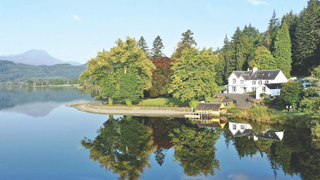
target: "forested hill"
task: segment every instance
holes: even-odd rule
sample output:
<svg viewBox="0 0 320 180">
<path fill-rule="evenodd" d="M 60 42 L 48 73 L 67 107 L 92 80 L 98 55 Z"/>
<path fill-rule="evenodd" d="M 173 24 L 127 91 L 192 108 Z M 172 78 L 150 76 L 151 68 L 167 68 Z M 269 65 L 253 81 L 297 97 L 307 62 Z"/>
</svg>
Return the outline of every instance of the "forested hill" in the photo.
<svg viewBox="0 0 320 180">
<path fill-rule="evenodd" d="M 75 66 L 68 64 L 59 64 L 51 66 L 36 66 L 32 65 L 20 64 L 21 63 L 16 64 L 10 61 L 4 60 L 0 60 L 0 82 L 13 81 L 24 81 L 30 79 L 41 79 L 64 78 L 78 78 L 80 74 L 86 70 L 87 68 L 87 64 L 76 66 Z"/>
</svg>

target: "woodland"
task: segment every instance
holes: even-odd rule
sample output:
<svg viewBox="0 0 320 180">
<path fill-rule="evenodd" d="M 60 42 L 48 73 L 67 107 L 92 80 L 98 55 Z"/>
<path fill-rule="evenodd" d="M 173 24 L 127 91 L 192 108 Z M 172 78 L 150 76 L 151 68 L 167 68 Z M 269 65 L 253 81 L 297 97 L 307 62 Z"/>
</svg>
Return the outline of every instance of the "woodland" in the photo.
<svg viewBox="0 0 320 180">
<path fill-rule="evenodd" d="M 164 46 L 161 37 L 157 35 L 150 50 L 143 36 L 137 41 L 133 37 L 128 37 L 124 40 L 118 39 L 115 46 L 108 51 L 104 49 L 96 54 L 98 55 L 88 61 L 88 69 L 80 75 L 79 79 L 82 85 L 86 88 L 97 86 L 102 87 L 102 96 L 107 97 L 111 106 L 114 100 L 123 99 L 128 106 L 140 98 L 145 96 L 156 97 L 166 95 L 170 95 L 182 101 L 197 101 L 204 100 L 205 96 L 212 96 L 218 92 L 218 87 L 227 84 L 227 78 L 234 71 L 244 71 L 250 68 L 256 67 L 260 70 L 273 69 L 281 69 L 288 78 L 292 75 L 314 76 L 319 77 L 316 71 L 320 63 L 320 2 L 317 0 L 309 0 L 307 6 L 298 14 L 291 11 L 278 18 L 275 11 L 273 13 L 268 23 L 268 27 L 266 31 L 260 31 L 251 24 L 245 25 L 243 29 L 237 27 L 233 36 L 229 39 L 226 34 L 223 47 L 215 50 L 211 48 L 199 48 L 191 30 L 182 33 L 181 41 L 177 43 L 174 53 L 169 57 L 163 53 Z"/>
</svg>

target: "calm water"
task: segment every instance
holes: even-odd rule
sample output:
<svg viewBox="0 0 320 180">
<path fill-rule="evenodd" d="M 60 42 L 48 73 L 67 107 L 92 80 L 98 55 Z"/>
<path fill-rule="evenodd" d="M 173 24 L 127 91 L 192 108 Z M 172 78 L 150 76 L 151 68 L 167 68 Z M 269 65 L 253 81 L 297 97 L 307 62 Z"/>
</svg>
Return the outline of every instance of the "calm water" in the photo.
<svg viewBox="0 0 320 180">
<path fill-rule="evenodd" d="M 308 130 L 248 123 L 244 121 L 237 121 L 233 120 L 226 123 L 219 120 L 214 120 L 199 122 L 183 119 L 98 115 L 81 112 L 72 108 L 65 107 L 65 103 L 92 100 L 91 93 L 87 94 L 74 88 L 68 88 L 20 89 L 0 89 L 0 180 L 47 180 L 54 179 L 65 180 L 139 179 L 157 179 L 161 180 L 192 179 L 219 179 L 241 180 L 258 179 L 317 179 L 320 174 L 320 144 L 317 139 L 313 139 Z"/>
</svg>

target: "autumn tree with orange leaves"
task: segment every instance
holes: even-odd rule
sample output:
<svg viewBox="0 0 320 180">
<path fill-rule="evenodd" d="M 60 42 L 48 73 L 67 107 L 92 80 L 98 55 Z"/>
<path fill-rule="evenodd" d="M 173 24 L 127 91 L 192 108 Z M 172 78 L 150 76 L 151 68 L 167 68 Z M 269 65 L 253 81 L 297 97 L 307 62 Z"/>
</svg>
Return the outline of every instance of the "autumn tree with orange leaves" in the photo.
<svg viewBox="0 0 320 180">
<path fill-rule="evenodd" d="M 152 97 L 156 97 L 160 95 L 164 94 L 168 95 L 168 89 L 170 82 L 171 84 L 173 74 L 173 70 L 171 68 L 174 62 L 173 60 L 167 57 L 157 57 L 152 59 L 151 60 L 156 67 L 157 68 L 152 71 L 152 86 L 150 90 L 150 96 Z"/>
</svg>

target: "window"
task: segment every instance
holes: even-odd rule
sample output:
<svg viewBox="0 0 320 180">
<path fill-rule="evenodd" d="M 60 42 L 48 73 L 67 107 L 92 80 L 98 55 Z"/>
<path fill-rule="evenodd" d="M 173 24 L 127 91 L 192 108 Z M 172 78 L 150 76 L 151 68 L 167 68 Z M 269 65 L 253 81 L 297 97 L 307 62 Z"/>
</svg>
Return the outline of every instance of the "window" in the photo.
<svg viewBox="0 0 320 180">
<path fill-rule="evenodd" d="M 252 85 L 256 85 L 256 81 L 252 81 Z"/>
<path fill-rule="evenodd" d="M 270 81 L 265 81 L 265 84 L 268 84 L 269 82 Z"/>
<path fill-rule="evenodd" d="M 242 125 L 241 124 L 240 129 L 244 129 L 244 125 Z"/>
<path fill-rule="evenodd" d="M 273 74 L 274 73 L 269 73 L 268 76 L 272 76 Z"/>
<path fill-rule="evenodd" d="M 236 79 L 232 79 L 234 85 L 235 83 L 236 85 Z"/>
<path fill-rule="evenodd" d="M 252 92 L 257 90 L 256 89 L 255 87 L 252 87 Z"/>
<path fill-rule="evenodd" d="M 256 74 L 255 77 L 258 77 L 259 75 L 260 74 Z"/>
<path fill-rule="evenodd" d="M 258 84 L 261 85 L 262 83 L 262 81 L 258 81 Z"/>
<path fill-rule="evenodd" d="M 233 124 L 233 130 L 236 130 L 236 124 Z"/>
<path fill-rule="evenodd" d="M 232 91 L 235 92 L 236 92 L 236 87 L 232 87 Z"/>
<path fill-rule="evenodd" d="M 240 84 L 244 84 L 244 80 L 240 80 Z"/>
<path fill-rule="evenodd" d="M 262 92 L 266 92 L 266 87 L 262 87 Z"/>
</svg>

